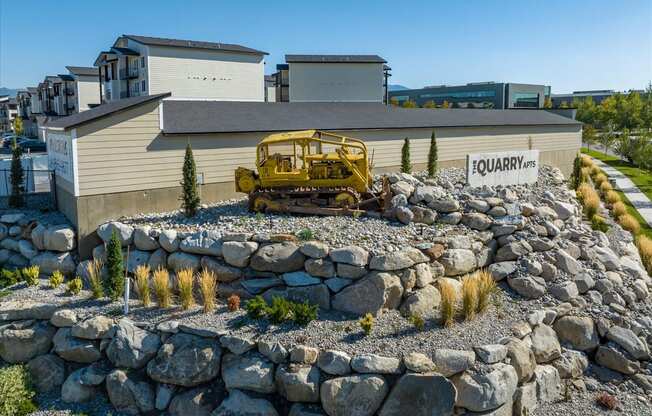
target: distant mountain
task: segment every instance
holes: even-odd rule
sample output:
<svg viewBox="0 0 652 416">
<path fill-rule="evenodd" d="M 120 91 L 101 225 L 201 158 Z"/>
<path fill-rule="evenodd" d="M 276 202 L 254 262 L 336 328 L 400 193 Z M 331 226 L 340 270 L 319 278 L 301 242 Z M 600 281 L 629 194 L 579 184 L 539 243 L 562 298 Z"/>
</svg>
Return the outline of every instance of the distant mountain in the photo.
<svg viewBox="0 0 652 416">
<path fill-rule="evenodd" d="M 17 93 L 18 89 L 13 89 L 4 87 L 0 87 L 0 96 L 4 96 L 8 95 L 12 97 L 15 97 Z"/>
<path fill-rule="evenodd" d="M 391 91 L 395 91 L 406 90 L 410 88 L 397 84 L 389 84 L 388 88 L 390 92 Z"/>
</svg>

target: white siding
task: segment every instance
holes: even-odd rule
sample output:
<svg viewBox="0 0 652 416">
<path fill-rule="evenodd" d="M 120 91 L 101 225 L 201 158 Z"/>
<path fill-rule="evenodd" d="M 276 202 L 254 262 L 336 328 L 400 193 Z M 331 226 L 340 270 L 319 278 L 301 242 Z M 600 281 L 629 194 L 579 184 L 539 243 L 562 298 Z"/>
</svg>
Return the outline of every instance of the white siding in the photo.
<svg viewBox="0 0 652 416">
<path fill-rule="evenodd" d="M 343 102 L 383 102 L 383 64 L 375 63 L 289 63 L 290 102 L 332 101 Z"/>
<path fill-rule="evenodd" d="M 262 56 L 257 55 L 195 49 L 149 46 L 148 73 L 149 89 L 148 94 L 171 92 L 174 97 L 181 98 L 196 98 L 232 101 L 264 101 L 264 60 Z"/>
<path fill-rule="evenodd" d="M 81 112 L 89 109 L 89 104 L 100 104 L 99 91 L 99 83 L 97 77 L 89 76 L 79 76 L 76 83 L 78 88 L 76 90 L 78 102 L 78 111 Z"/>
</svg>

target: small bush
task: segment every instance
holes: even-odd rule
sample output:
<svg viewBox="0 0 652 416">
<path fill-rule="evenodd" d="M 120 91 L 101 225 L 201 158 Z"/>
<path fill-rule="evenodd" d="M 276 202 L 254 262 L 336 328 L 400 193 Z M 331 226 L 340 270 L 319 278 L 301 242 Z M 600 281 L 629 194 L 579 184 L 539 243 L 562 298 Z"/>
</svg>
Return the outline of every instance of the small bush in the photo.
<svg viewBox="0 0 652 416">
<path fill-rule="evenodd" d="M 594 165 L 590 167 L 590 175 L 592 178 L 596 178 L 601 172 L 600 168 L 598 166 Z"/>
<path fill-rule="evenodd" d="M 636 218 L 629 214 L 625 214 L 618 217 L 618 222 L 622 228 L 630 232 L 636 236 L 640 231 L 640 225 Z"/>
<path fill-rule="evenodd" d="M 462 314 L 466 320 L 470 320 L 474 319 L 476 312 L 478 308 L 478 280 L 472 275 L 462 278 Z"/>
<path fill-rule="evenodd" d="M 652 271 L 652 239 L 644 235 L 639 235 L 636 241 L 636 244 L 642 261 L 649 273 Z"/>
<path fill-rule="evenodd" d="M 606 175 L 602 173 L 598 173 L 600 174 L 595 175 L 594 182 L 596 187 L 598 187 L 602 186 L 603 183 L 608 183 L 608 179 Z"/>
<path fill-rule="evenodd" d="M 267 305 L 263 297 L 259 295 L 251 299 L 247 302 L 245 307 L 248 315 L 253 319 L 260 319 L 265 317 L 267 312 Z"/>
<path fill-rule="evenodd" d="M 496 282 L 492 276 L 491 273 L 484 269 L 476 272 L 475 274 L 478 281 L 478 297 L 477 312 L 481 313 L 485 312 L 491 302 L 491 298 L 496 291 L 497 287 Z"/>
<path fill-rule="evenodd" d="M 621 201 L 620 195 L 615 191 L 611 190 L 607 192 L 606 191 L 605 199 L 608 203 L 612 205 L 618 202 L 622 202 Z"/>
<path fill-rule="evenodd" d="M 185 269 L 177 272 L 177 282 L 179 294 L 179 299 L 181 303 L 182 309 L 186 310 L 190 308 L 195 304 L 195 300 L 193 295 L 194 283 L 194 273 L 192 269 Z"/>
<path fill-rule="evenodd" d="M 274 296 L 272 299 L 271 305 L 267 308 L 267 314 L 270 321 L 274 323 L 279 324 L 286 321 L 290 319 L 291 315 L 291 306 L 287 299 L 282 297 Z"/>
<path fill-rule="evenodd" d="M 233 294 L 228 297 L 227 302 L 227 307 L 230 312 L 234 312 L 240 309 L 241 298 L 237 294 Z"/>
<path fill-rule="evenodd" d="M 590 168 L 586 167 L 585 167 L 581 169 L 580 180 L 580 184 L 588 182 L 588 180 L 590 176 Z"/>
<path fill-rule="evenodd" d="M 314 235 L 313 231 L 309 228 L 305 228 L 301 230 L 296 234 L 298 239 L 302 241 L 309 241 L 314 239 Z"/>
<path fill-rule="evenodd" d="M 454 322 L 454 320 L 457 302 L 457 295 L 455 287 L 450 283 L 444 280 L 439 281 L 439 287 L 441 298 L 440 308 L 441 312 L 441 318 L 443 326 L 450 327 Z"/>
<path fill-rule="evenodd" d="M 612 192 L 613 190 L 613 188 L 611 184 L 607 181 L 604 181 L 606 182 L 602 182 L 599 186 L 599 189 L 601 193 L 601 194 L 606 196 L 608 192 Z"/>
<path fill-rule="evenodd" d="M 367 313 L 359 320 L 359 324 L 363 331 L 366 336 L 370 335 L 373 329 L 374 323 L 374 318 L 372 314 L 371 313 Z"/>
<path fill-rule="evenodd" d="M 417 314 L 411 314 L 409 318 L 409 322 L 419 331 L 423 331 L 425 327 L 425 321 L 421 315 Z"/>
<path fill-rule="evenodd" d="M 203 307 L 203 312 L 206 313 L 212 312 L 215 308 L 215 298 L 217 290 L 217 280 L 215 274 L 211 271 L 205 268 L 200 272 L 199 279 L 199 284 Z M 239 306 L 239 297 L 238 299 L 238 308 Z"/>
<path fill-rule="evenodd" d="M 103 262 L 98 259 L 94 259 L 87 264 L 87 270 L 89 283 L 92 294 L 92 298 L 97 299 L 101 299 L 104 295 L 104 288 L 103 284 L 102 277 Z"/>
<path fill-rule="evenodd" d="M 20 273 L 22 277 L 26 282 L 30 286 L 38 286 L 39 282 L 39 278 L 40 270 L 38 265 L 34 265 L 32 266 L 26 267 L 21 270 Z M 63 275 L 62 278 L 55 287 L 56 287 L 63 282 Z M 50 284 L 52 285 L 52 280 L 50 280 Z"/>
<path fill-rule="evenodd" d="M 115 230 L 113 230 L 112 235 L 106 247 L 106 255 L 107 275 L 104 283 L 105 291 L 111 300 L 115 301 L 122 297 L 125 283 L 125 281 L 121 243 Z"/>
<path fill-rule="evenodd" d="M 311 305 L 307 302 L 300 303 L 296 302 L 290 302 L 291 311 L 292 315 L 292 320 L 299 325 L 305 326 L 313 320 L 317 319 L 318 307 L 317 305 Z"/>
<path fill-rule="evenodd" d="M 600 201 L 599 197 L 595 191 L 589 193 L 583 196 L 582 203 L 584 207 L 584 211 L 586 215 L 589 219 L 593 217 L 598 211 L 600 206 Z"/>
<path fill-rule="evenodd" d="M 618 405 L 618 401 L 616 397 L 606 392 L 600 392 L 596 397 L 596 401 L 599 405 L 605 409 L 610 410 L 615 410 Z"/>
<path fill-rule="evenodd" d="M 80 293 L 82 288 L 83 283 L 81 278 L 77 276 L 73 279 L 69 280 L 67 284 L 67 292 L 72 295 L 76 295 Z"/>
<path fill-rule="evenodd" d="M 594 188 L 588 183 L 583 183 L 581 184 L 580 184 L 576 192 L 577 193 L 577 197 L 580 202 L 584 202 L 583 201 L 586 195 L 590 194 L 595 192 Z"/>
<path fill-rule="evenodd" d="M 0 272 L 0 288 L 10 286 L 16 284 L 19 280 L 17 277 L 15 272 L 11 270 L 7 269 L 2 269 Z"/>
<path fill-rule="evenodd" d="M 582 155 L 581 158 L 581 162 L 583 167 L 587 167 L 589 168 L 593 166 L 594 164 L 591 158 L 587 155 Z"/>
<path fill-rule="evenodd" d="M 21 365 L 13 365 L 4 368 L 0 368 L 0 416 L 23 416 L 32 413 L 38 409 L 32 400 L 36 393 L 32 388 L 29 373 L 25 367 Z"/>
<path fill-rule="evenodd" d="M 64 276 L 61 272 L 57 270 L 57 271 L 53 272 L 49 279 L 49 283 L 52 288 L 58 288 L 64 281 Z"/>
<path fill-rule="evenodd" d="M 169 273 L 167 269 L 160 268 L 153 272 L 152 284 L 153 288 L 158 304 L 159 308 L 169 308 L 171 305 L 172 296 L 169 278 Z"/>
<path fill-rule="evenodd" d="M 617 202 L 612 205 L 612 212 L 613 216 L 617 218 L 625 214 L 627 214 L 627 210 L 626 205 L 622 202 Z"/>
<path fill-rule="evenodd" d="M 149 307 L 151 303 L 150 284 L 149 278 L 151 269 L 148 265 L 140 265 L 134 270 L 135 290 L 137 295 L 145 307 Z"/>
<path fill-rule="evenodd" d="M 609 226 L 605 218 L 597 214 L 592 217 L 591 222 L 592 229 L 598 231 L 607 232 L 609 228 Z"/>
</svg>

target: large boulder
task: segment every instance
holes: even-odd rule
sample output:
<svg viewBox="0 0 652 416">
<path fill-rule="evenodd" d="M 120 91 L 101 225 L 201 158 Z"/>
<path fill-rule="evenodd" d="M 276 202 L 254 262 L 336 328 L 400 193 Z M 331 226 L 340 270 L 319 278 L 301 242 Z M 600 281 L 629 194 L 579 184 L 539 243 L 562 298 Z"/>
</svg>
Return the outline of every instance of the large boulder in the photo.
<svg viewBox="0 0 652 416">
<path fill-rule="evenodd" d="M 146 226 L 140 226 L 135 228 L 133 236 L 134 244 L 137 249 L 145 251 L 153 251 L 158 249 L 160 245 L 156 237 L 157 233 L 152 230 L 151 226 L 144 225 Z"/>
<path fill-rule="evenodd" d="M 209 338 L 205 338 L 184 333 L 177 333 L 166 340 L 158 352 L 155 358 L 150 361 L 147 366 L 147 372 L 150 377 L 157 382 L 190 387 L 198 385 L 215 378 L 220 372 L 221 347 L 217 340 Z"/>
<path fill-rule="evenodd" d="M 30 264 L 39 266 L 40 272 L 41 274 L 50 275 L 55 271 L 59 271 L 65 274 L 71 274 L 75 272 L 76 268 L 75 262 L 70 252 L 59 253 L 55 252 L 45 251 L 35 256 L 30 260 Z"/>
<path fill-rule="evenodd" d="M 369 260 L 369 253 L 364 249 L 358 246 L 347 246 L 341 248 L 335 249 L 330 251 L 330 256 L 331 260 L 337 263 L 342 263 L 354 266 L 366 266 Z"/>
<path fill-rule="evenodd" d="M 228 390 L 237 389 L 254 391 L 260 393 L 273 393 L 275 390 L 274 377 L 274 364 L 268 360 L 263 355 L 256 353 L 251 353 L 239 355 L 229 353 L 224 356 L 222 364 L 222 378 Z"/>
<path fill-rule="evenodd" d="M 63 360 L 57 356 L 52 354 L 44 354 L 36 357 L 29 361 L 27 366 L 33 386 L 40 392 L 49 392 L 57 389 L 65 382 L 65 364 Z"/>
<path fill-rule="evenodd" d="M 537 363 L 547 363 L 561 357 L 561 347 L 556 334 L 552 328 L 544 324 L 538 324 L 530 335 L 532 343 L 532 350 L 534 353 Z"/>
<path fill-rule="evenodd" d="M 4 301 L 0 302 L 0 322 L 5 321 L 36 320 L 50 320 L 55 312 L 58 308 L 58 304 L 29 301 L 23 301 L 19 300 L 11 301 Z"/>
<path fill-rule="evenodd" d="M 338 293 L 332 299 L 332 308 L 338 310 L 355 314 L 360 315 L 367 313 L 377 314 L 381 309 L 396 309 L 399 307 L 403 293 L 403 287 L 399 277 L 390 273 L 384 273 L 372 272 L 366 277 L 352 285 L 348 286 Z"/>
<path fill-rule="evenodd" d="M 356 376 L 341 377 L 328 380 L 323 383 L 320 392 L 321 403 L 324 409 L 329 416 L 372 416 L 379 409 L 389 390 L 388 384 L 383 377 L 375 375 L 354 375 Z"/>
<path fill-rule="evenodd" d="M 419 250 L 415 248 L 408 248 L 401 251 L 383 254 L 372 257 L 368 267 L 373 270 L 386 271 L 395 271 L 411 267 L 417 264 L 428 262 L 429 258 Z"/>
<path fill-rule="evenodd" d="M 476 358 L 474 351 L 446 349 L 437 349 L 432 355 L 433 362 L 437 370 L 437 372 L 447 377 L 460 373 L 470 368 L 474 363 Z"/>
<path fill-rule="evenodd" d="M 462 223 L 468 227 L 475 230 L 482 231 L 487 230 L 493 224 L 493 220 L 489 216 L 482 213 L 474 212 L 463 214 Z"/>
<path fill-rule="evenodd" d="M 124 318 L 119 321 L 114 336 L 111 341 L 106 350 L 107 357 L 116 367 L 137 369 L 142 368 L 156 355 L 161 344 L 159 336 L 156 334 L 137 327 L 129 319 Z"/>
<path fill-rule="evenodd" d="M 203 256 L 201 259 L 201 267 L 213 272 L 219 282 L 223 282 L 228 283 L 240 279 L 244 276 L 244 272 L 240 268 L 227 265 L 211 257 L 207 256 Z"/>
<path fill-rule="evenodd" d="M 211 416 L 278 416 L 278 413 L 270 402 L 264 399 L 254 398 L 236 389 L 229 391 L 229 395 L 211 414 Z"/>
<path fill-rule="evenodd" d="M 167 267 L 177 272 L 185 269 L 190 269 L 194 271 L 198 270 L 200 266 L 200 258 L 196 255 L 178 251 L 169 255 L 167 259 Z"/>
<path fill-rule="evenodd" d="M 244 267 L 248 266 L 251 256 L 258 248 L 258 243 L 250 241 L 243 242 L 233 241 L 228 241 L 222 244 L 222 255 L 226 263 L 232 266 L 239 267 Z"/>
<path fill-rule="evenodd" d="M 517 241 L 506 244 L 499 248 L 495 256 L 495 262 L 511 261 L 516 260 L 521 257 L 533 251 L 532 247 L 525 241 Z"/>
<path fill-rule="evenodd" d="M 457 396 L 457 392 L 455 386 L 443 376 L 436 374 L 408 374 L 402 376 L 398 381 L 387 398 L 378 416 L 408 415 L 413 416 L 426 416 L 439 415 L 444 416 L 453 415 Z"/>
<path fill-rule="evenodd" d="M 115 222 L 110 222 L 100 225 L 97 229 L 97 233 L 100 238 L 106 243 L 110 241 L 113 231 L 117 234 L 119 240 L 122 246 L 128 246 L 133 242 L 133 238 L 134 228 L 129 225 L 113 221 Z"/>
<path fill-rule="evenodd" d="M 208 386 L 197 387 L 174 396 L 169 405 L 168 412 L 170 416 L 210 416 L 211 412 L 216 408 L 218 404 L 222 402 L 226 396 L 226 392 L 222 385 L 217 383 L 213 383 Z"/>
<path fill-rule="evenodd" d="M 315 366 L 291 363 L 293 364 L 282 365 L 277 368 L 275 379 L 278 393 L 290 402 L 319 402 L 319 390 L 320 370 Z"/>
<path fill-rule="evenodd" d="M 569 346 L 574 349 L 587 352 L 594 350 L 600 344 L 599 339 L 595 324 L 590 317 L 569 316 L 565 316 L 556 320 L 553 327 L 556 332 L 560 342 Z"/>
<path fill-rule="evenodd" d="M 330 251 L 329 246 L 325 243 L 318 241 L 307 241 L 300 247 L 300 251 L 306 256 L 315 259 L 321 259 L 327 257 Z"/>
<path fill-rule="evenodd" d="M 31 236 L 31 240 L 36 249 L 41 250 L 45 250 L 45 244 L 44 240 L 45 236 L 45 233 L 47 229 L 44 225 L 39 223 L 32 229 Z M 0 228 L 0 240 L 5 238 L 7 235 L 7 229 L 5 225 L 1 223 Z"/>
<path fill-rule="evenodd" d="M 86 368 L 80 368 L 69 375 L 66 379 L 61 388 L 61 397 L 64 402 L 71 403 L 80 403 L 89 401 L 97 396 L 98 391 L 97 386 L 85 384 L 82 380 L 82 376 Z"/>
<path fill-rule="evenodd" d="M 18 245 L 19 251 L 22 256 L 28 259 L 30 259 L 34 257 L 38 254 L 38 251 L 29 240 L 19 240 Z"/>
<path fill-rule="evenodd" d="M 511 338 L 506 345 L 508 350 L 506 355 L 509 357 L 511 365 L 515 369 L 519 382 L 524 382 L 530 380 L 532 377 L 537 364 L 535 356 L 527 343 L 516 338 Z"/>
<path fill-rule="evenodd" d="M 638 337 L 636 335 L 632 330 L 618 326 L 612 326 L 609 330 L 606 336 L 608 340 L 613 342 L 618 345 L 630 354 L 634 359 L 649 361 L 650 359 L 650 353 L 646 343 Z"/>
<path fill-rule="evenodd" d="M 347 354 L 343 352 L 332 350 L 322 350 L 319 354 L 317 363 L 320 369 L 329 374 L 334 375 L 345 375 L 351 373 L 351 367 L 350 365 L 351 357 Z"/>
<path fill-rule="evenodd" d="M 128 375 L 122 370 L 116 369 L 106 376 L 106 387 L 109 399 L 111 403 L 117 411 L 132 415 L 138 415 L 149 412 L 154 411 L 154 406 L 155 396 L 153 388 L 147 382 L 134 377 L 130 374 Z"/>
<path fill-rule="evenodd" d="M 93 340 L 104 339 L 113 327 L 114 323 L 113 319 L 102 315 L 98 315 L 77 323 L 71 328 L 71 335 L 78 338 Z"/>
<path fill-rule="evenodd" d="M 433 285 L 428 285 L 411 293 L 403 302 L 400 308 L 401 314 L 408 317 L 414 315 L 426 316 L 432 314 L 435 309 L 440 305 L 441 299 L 439 291 Z"/>
<path fill-rule="evenodd" d="M 184 252 L 194 254 L 215 256 L 222 257 L 222 243 L 221 234 L 215 231 L 209 230 L 203 230 L 189 236 L 182 240 L 179 247 Z"/>
<path fill-rule="evenodd" d="M 374 354 L 361 354 L 353 357 L 351 361 L 351 368 L 356 372 L 366 374 L 372 373 L 379 374 L 400 374 L 403 368 L 400 359 L 392 357 L 385 357 Z"/>
<path fill-rule="evenodd" d="M 446 276 L 456 276 L 465 274 L 477 269 L 477 262 L 475 254 L 471 250 L 459 248 L 461 249 L 449 249 L 445 251 L 439 261 L 444 267 Z"/>
<path fill-rule="evenodd" d="M 511 402 L 513 394 L 516 390 L 518 382 L 518 378 L 516 370 L 511 365 L 499 363 L 493 366 L 491 371 L 487 373 L 472 373 L 466 372 L 453 378 L 453 382 L 457 390 L 457 399 L 456 406 L 465 408 L 472 411 L 481 412 L 492 410 L 498 408 L 506 403 Z"/>
<path fill-rule="evenodd" d="M 554 366 L 548 365 L 538 365 L 535 370 L 534 378 L 537 388 L 537 398 L 540 403 L 550 403 L 557 402 L 561 395 L 561 380 L 558 371 Z"/>
<path fill-rule="evenodd" d="M 62 358 L 67 361 L 70 361 L 78 363 L 91 363 L 97 361 L 101 358 L 101 354 L 98 341 L 94 341 L 85 339 L 78 338 L 72 335 L 71 328 L 60 328 L 55 335 L 53 339 L 54 346 L 53 351 Z"/>
<path fill-rule="evenodd" d="M 587 355 L 584 353 L 579 351 L 568 349 L 564 349 L 562 352 L 561 357 L 555 360 L 551 363 L 558 371 L 559 374 L 562 379 L 573 379 L 581 377 L 586 369 L 588 368 L 589 363 Z"/>
<path fill-rule="evenodd" d="M 596 363 L 603 367 L 628 375 L 633 375 L 639 372 L 641 369 L 639 362 L 635 360 L 623 349 L 614 343 L 607 343 L 609 344 L 599 346 L 595 355 L 595 359 Z"/>
<path fill-rule="evenodd" d="M 500 281 L 504 279 L 515 272 L 516 272 L 517 268 L 517 263 L 514 261 L 504 261 L 502 262 L 494 263 L 489 266 L 488 269 L 495 281 Z"/>
<path fill-rule="evenodd" d="M 56 328 L 43 321 L 38 322 L 30 321 L 17 322 L 0 328 L 0 358 L 9 363 L 17 363 L 26 362 L 35 357 L 42 354 L 46 354 L 50 349 Z"/>
<path fill-rule="evenodd" d="M 305 257 L 300 251 L 297 245 L 291 242 L 283 242 L 270 244 L 263 246 L 251 257 L 250 263 L 250 267 L 259 271 L 267 271 L 277 273 L 283 273 L 301 270 L 305 261 Z"/>
<path fill-rule="evenodd" d="M 521 276 L 513 278 L 508 278 L 507 281 L 510 287 L 517 293 L 527 299 L 537 299 L 543 296 L 546 291 L 545 281 L 541 277 L 535 276 Z"/>
<path fill-rule="evenodd" d="M 180 239 L 178 238 L 178 234 L 176 230 L 162 230 L 158 238 L 158 241 L 162 248 L 166 250 L 168 253 L 172 253 L 178 250 L 180 243 Z"/>
<path fill-rule="evenodd" d="M 69 251 L 75 248 L 75 232 L 69 225 L 56 225 L 47 228 L 44 233 L 43 238 L 43 243 L 44 249 L 57 252 L 64 252 Z"/>
</svg>

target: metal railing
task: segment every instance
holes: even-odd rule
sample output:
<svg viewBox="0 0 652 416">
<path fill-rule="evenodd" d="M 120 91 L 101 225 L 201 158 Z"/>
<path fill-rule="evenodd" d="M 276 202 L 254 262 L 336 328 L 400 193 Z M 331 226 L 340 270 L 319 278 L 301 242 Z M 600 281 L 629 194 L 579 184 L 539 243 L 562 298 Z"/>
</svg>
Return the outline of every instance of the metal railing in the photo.
<svg viewBox="0 0 652 416">
<path fill-rule="evenodd" d="M 33 209 L 56 209 L 57 205 L 56 190 L 56 179 L 55 172 L 51 170 L 45 170 L 23 169 L 23 181 L 22 186 L 23 206 Z M 11 169 L 0 169 L 0 208 L 9 208 L 9 202 L 12 192 Z"/>
</svg>

